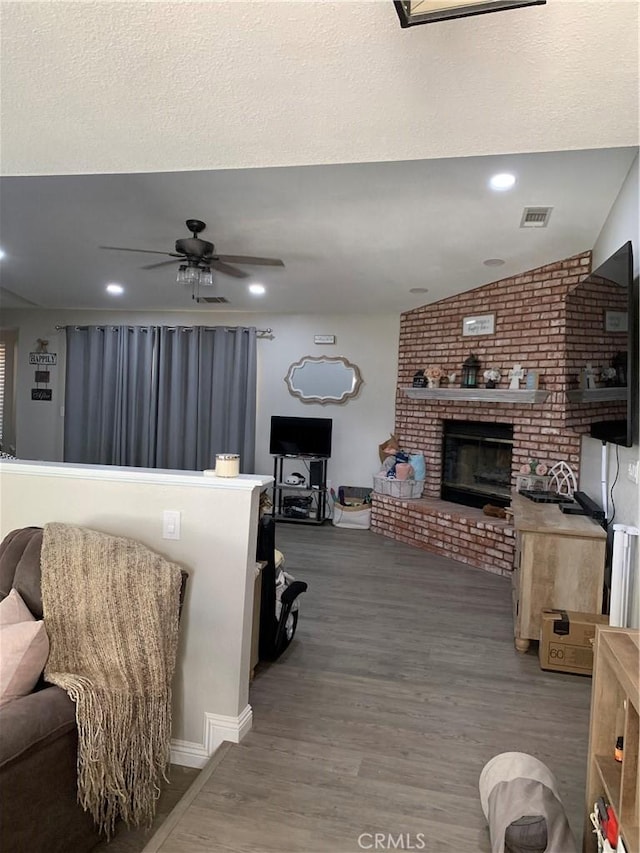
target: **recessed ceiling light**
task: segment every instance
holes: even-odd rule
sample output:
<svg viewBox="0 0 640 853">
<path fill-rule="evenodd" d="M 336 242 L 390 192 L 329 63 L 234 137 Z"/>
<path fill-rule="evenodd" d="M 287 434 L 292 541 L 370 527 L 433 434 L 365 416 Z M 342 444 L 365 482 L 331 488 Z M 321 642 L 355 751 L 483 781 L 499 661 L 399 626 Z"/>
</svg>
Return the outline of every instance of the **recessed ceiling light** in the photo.
<svg viewBox="0 0 640 853">
<path fill-rule="evenodd" d="M 4 250 L 0 249 L 0 259 L 1 259 L 5 257 L 5 253 Z"/>
<path fill-rule="evenodd" d="M 124 292 L 124 288 L 122 285 L 115 283 L 109 283 L 106 287 L 107 292 L 113 295 L 119 295 Z"/>
<path fill-rule="evenodd" d="M 488 267 L 496 267 L 501 266 L 505 264 L 504 260 L 500 258 L 490 258 L 483 261 L 483 264 Z"/>
<path fill-rule="evenodd" d="M 428 292 L 428 288 L 422 287 L 414 287 L 416 288 L 411 288 L 409 292 L 412 293 L 417 294 L 426 293 Z"/>
<path fill-rule="evenodd" d="M 514 175 L 509 173 L 502 173 L 492 176 L 489 182 L 491 188 L 496 191 L 504 191 L 512 188 L 516 184 L 516 179 Z"/>
<path fill-rule="evenodd" d="M 266 289 L 263 284 L 255 283 L 250 285 L 249 286 L 249 290 L 251 294 L 256 295 L 262 295 L 265 293 Z"/>
</svg>

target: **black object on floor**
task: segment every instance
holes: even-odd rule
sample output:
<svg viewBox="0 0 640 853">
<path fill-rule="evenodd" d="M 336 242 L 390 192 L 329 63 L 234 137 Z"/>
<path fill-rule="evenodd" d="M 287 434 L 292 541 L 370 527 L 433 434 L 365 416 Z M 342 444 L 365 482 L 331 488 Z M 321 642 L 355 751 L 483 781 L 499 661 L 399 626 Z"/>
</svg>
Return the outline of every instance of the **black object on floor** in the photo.
<svg viewBox="0 0 640 853">
<path fill-rule="evenodd" d="M 272 516 L 263 516 L 260 520 L 258 528 L 257 549 L 256 557 L 260 561 L 265 561 L 266 565 L 262 571 L 262 588 L 260 610 L 259 657 L 261 661 L 277 659 L 289 645 L 295 633 L 298 619 L 298 609 L 293 607 L 299 595 L 307 590 L 307 583 L 300 581 L 294 581 L 287 585 L 280 598 L 280 611 L 277 615 L 276 583 L 278 571 L 275 565 L 275 522 Z"/>
</svg>

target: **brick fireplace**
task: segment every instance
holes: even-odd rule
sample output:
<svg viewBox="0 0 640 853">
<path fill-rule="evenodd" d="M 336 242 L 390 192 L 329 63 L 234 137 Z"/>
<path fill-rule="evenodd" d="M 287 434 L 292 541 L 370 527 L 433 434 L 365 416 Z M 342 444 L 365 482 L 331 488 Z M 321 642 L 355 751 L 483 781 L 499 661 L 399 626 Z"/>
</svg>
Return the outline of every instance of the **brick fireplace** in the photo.
<svg viewBox="0 0 640 853">
<path fill-rule="evenodd" d="M 566 390 L 575 386 L 566 352 L 567 324 L 573 322 L 566 303 L 569 291 L 590 272 L 591 253 L 585 253 L 412 310 L 401 316 L 395 434 L 403 448 L 423 451 L 428 468 L 422 500 L 400 501 L 374 494 L 371 528 L 379 533 L 490 571 L 506 574 L 511 571 L 513 552 L 513 531 L 507 522 L 483 515 L 482 510 L 457 505 L 441 499 L 444 423 L 449 421 L 512 425 L 511 486 L 522 465 L 534 458 L 549 465 L 564 459 L 578 476 L 581 438 L 576 426 L 578 419 L 575 408 L 568 412 Z M 486 368 L 498 368 L 502 375 L 498 389 L 508 389 L 508 370 L 516 364 L 539 373 L 539 388 L 547 393 L 545 400 L 536 402 L 454 399 L 413 399 L 406 393 L 417 370 L 437 365 L 447 374 L 457 373 L 459 382 L 462 364 L 472 351 L 481 360 L 480 377 Z M 494 314 L 494 333 L 467 337 L 462 335 L 463 317 Z"/>
</svg>

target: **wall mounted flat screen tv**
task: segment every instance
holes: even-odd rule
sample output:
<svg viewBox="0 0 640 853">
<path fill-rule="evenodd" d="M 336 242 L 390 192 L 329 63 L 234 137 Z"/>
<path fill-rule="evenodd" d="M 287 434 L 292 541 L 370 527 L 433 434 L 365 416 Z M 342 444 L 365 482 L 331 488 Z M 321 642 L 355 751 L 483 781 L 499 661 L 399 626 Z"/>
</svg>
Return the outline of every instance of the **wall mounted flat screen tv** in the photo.
<svg viewBox="0 0 640 853">
<path fill-rule="evenodd" d="M 275 455 L 284 455 L 318 457 L 330 458 L 332 446 L 332 418 L 311 418 L 280 416 L 272 416 L 271 421 L 270 444 L 270 454 Z"/>
<path fill-rule="evenodd" d="M 608 443 L 631 446 L 637 433 L 638 391 L 638 282 L 633 280 L 632 243 L 628 242 L 576 286 L 567 296 L 566 350 L 568 379 L 568 397 L 567 426 L 579 432 Z"/>
</svg>

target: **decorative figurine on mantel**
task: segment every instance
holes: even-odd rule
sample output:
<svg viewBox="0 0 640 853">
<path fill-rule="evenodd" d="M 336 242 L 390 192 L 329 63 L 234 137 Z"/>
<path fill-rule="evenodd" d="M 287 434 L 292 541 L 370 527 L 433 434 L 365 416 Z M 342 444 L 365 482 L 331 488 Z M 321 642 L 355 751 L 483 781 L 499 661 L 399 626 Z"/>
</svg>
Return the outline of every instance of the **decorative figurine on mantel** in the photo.
<svg viewBox="0 0 640 853">
<path fill-rule="evenodd" d="M 596 369 L 588 362 L 585 367 L 581 370 L 580 377 L 580 389 L 585 390 L 593 390 L 597 387 L 596 382 Z"/>
<path fill-rule="evenodd" d="M 447 379 L 450 386 L 453 386 L 455 383 L 457 378 L 457 374 L 454 372 L 447 374 Z"/>
<path fill-rule="evenodd" d="M 427 380 L 424 374 L 424 370 L 419 370 L 413 375 L 412 386 L 415 388 L 423 388 L 427 386 Z"/>
<path fill-rule="evenodd" d="M 443 375 L 443 370 L 439 367 L 428 367 L 424 372 L 428 382 L 428 387 L 432 389 L 439 387 L 440 381 Z"/>
<path fill-rule="evenodd" d="M 500 371 L 494 368 L 492 368 L 487 370 L 483 372 L 483 377 L 485 381 L 485 388 L 490 389 L 495 388 L 499 382 L 501 377 Z"/>
<path fill-rule="evenodd" d="M 609 366 L 604 366 L 601 370 L 601 377 L 606 387 L 612 387 L 616 385 L 617 376 L 617 372 L 615 367 Z"/>
<path fill-rule="evenodd" d="M 524 379 L 525 374 L 524 370 L 520 364 L 515 364 L 513 368 L 509 370 L 508 374 L 510 381 L 509 390 L 519 390 L 520 386 L 520 382 Z"/>
<path fill-rule="evenodd" d="M 474 353 L 470 353 L 469 357 L 463 362 L 462 369 L 461 388 L 476 388 L 480 366 L 480 361 Z"/>
</svg>

